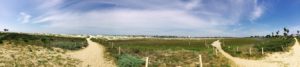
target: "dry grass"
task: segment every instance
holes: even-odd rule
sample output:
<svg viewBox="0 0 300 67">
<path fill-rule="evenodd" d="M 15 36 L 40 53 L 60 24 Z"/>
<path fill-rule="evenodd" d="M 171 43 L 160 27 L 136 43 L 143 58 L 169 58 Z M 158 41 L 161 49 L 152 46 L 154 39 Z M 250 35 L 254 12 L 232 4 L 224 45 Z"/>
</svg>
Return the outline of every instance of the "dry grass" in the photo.
<svg viewBox="0 0 300 67">
<path fill-rule="evenodd" d="M 44 47 L 32 45 L 26 45 L 22 46 L 23 45 L 2 44 L 4 45 L 0 45 L 0 67 L 73 67 L 78 64 L 82 62 L 76 59 L 73 59 L 64 54 L 65 51 L 62 49 L 58 48 L 48 49 Z"/>
</svg>

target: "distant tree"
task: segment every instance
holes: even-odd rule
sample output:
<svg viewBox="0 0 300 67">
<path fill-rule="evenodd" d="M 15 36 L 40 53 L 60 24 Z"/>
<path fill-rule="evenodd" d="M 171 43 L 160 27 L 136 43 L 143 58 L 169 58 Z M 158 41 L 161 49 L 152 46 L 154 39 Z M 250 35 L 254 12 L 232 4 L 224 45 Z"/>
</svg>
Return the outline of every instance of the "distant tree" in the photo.
<svg viewBox="0 0 300 67">
<path fill-rule="evenodd" d="M 298 29 L 297 32 L 297 36 L 299 36 L 300 31 Z"/>
<path fill-rule="evenodd" d="M 264 37 L 268 38 L 271 38 L 271 35 L 267 35 Z"/>
<path fill-rule="evenodd" d="M 283 33 L 285 37 L 288 35 L 289 30 L 285 27 L 283 28 L 284 32 Z"/>
<path fill-rule="evenodd" d="M 4 29 L 5 32 L 9 31 L 9 29 Z"/>
<path fill-rule="evenodd" d="M 276 36 L 279 36 L 279 31 L 280 33 L 279 29 L 276 33 Z"/>
</svg>

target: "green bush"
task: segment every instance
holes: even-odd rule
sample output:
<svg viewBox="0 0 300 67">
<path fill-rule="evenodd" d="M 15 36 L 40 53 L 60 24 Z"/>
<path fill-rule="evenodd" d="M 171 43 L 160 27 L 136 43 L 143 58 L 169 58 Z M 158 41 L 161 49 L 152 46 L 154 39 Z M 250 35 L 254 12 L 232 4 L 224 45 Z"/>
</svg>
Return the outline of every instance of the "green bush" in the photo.
<svg viewBox="0 0 300 67">
<path fill-rule="evenodd" d="M 118 62 L 119 67 L 141 67 L 144 63 L 144 61 L 139 58 L 136 57 L 131 55 L 126 54 L 122 54 L 124 55 L 119 56 L 118 60 L 117 64 Z"/>
</svg>

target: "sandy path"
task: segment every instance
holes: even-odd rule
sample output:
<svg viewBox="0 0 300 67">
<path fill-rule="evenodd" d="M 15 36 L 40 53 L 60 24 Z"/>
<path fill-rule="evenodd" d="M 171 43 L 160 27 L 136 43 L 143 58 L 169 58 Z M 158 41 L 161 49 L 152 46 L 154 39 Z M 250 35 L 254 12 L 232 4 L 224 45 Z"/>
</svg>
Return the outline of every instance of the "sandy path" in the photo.
<svg viewBox="0 0 300 67">
<path fill-rule="evenodd" d="M 104 47 L 95 42 L 93 42 L 89 39 L 91 38 L 87 38 L 88 43 L 89 45 L 85 48 L 78 51 L 75 51 L 67 53 L 69 55 L 74 58 L 80 59 L 82 62 L 83 60 L 82 64 L 78 65 L 80 67 L 117 67 L 111 62 L 113 61 L 107 61 L 104 57 Z"/>
<path fill-rule="evenodd" d="M 244 59 L 233 57 L 229 54 L 224 51 L 221 47 L 221 42 L 220 44 L 219 40 L 212 43 L 212 46 L 216 47 L 218 51 L 222 54 L 227 58 L 235 62 L 237 66 L 242 67 L 300 67 L 300 46 L 298 41 L 295 37 L 294 40 L 295 38 L 295 43 L 292 47 L 290 51 L 289 49 L 289 52 L 277 52 L 270 54 L 268 54 L 268 56 L 260 60 L 252 60 Z"/>
<path fill-rule="evenodd" d="M 280 53 L 276 53 L 270 54 L 267 58 L 266 56 L 265 60 L 278 61 L 282 62 L 283 63 L 285 67 L 300 67 L 300 46 L 298 41 L 295 37 L 295 41 L 296 40 L 294 45 L 292 46 L 291 50 L 288 51 L 290 52 Z"/>
<path fill-rule="evenodd" d="M 221 44 L 219 40 L 212 43 L 212 47 L 213 45 L 216 49 L 217 48 L 218 51 L 227 58 L 233 61 L 234 63 L 235 61 L 235 64 L 239 67 L 279 67 L 282 66 L 278 63 L 274 62 L 266 62 L 262 61 L 250 60 L 244 59 L 233 57 L 229 54 L 224 51 L 221 47 Z"/>
</svg>

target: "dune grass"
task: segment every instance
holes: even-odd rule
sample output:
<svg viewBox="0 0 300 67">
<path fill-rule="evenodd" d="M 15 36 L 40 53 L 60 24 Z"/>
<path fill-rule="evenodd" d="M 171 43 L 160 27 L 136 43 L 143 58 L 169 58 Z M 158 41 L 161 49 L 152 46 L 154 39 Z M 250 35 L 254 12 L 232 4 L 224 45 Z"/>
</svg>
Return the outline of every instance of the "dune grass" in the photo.
<svg viewBox="0 0 300 67">
<path fill-rule="evenodd" d="M 87 42 L 86 42 L 85 38 L 66 37 L 53 36 L 47 35 L 35 35 L 20 33 L 7 33 L 1 32 L 0 35 L 0 43 L 4 43 L 5 42 L 10 44 L 19 45 L 33 45 L 42 46 L 48 48 L 52 47 L 56 47 L 64 49 L 72 50 L 76 50 L 87 46 Z"/>
<path fill-rule="evenodd" d="M 2 44 L 4 45 L 0 45 L 0 67 L 74 67 L 79 64 L 81 63 L 81 61 L 77 59 L 71 58 L 64 54 L 65 50 L 59 48 L 55 48 L 51 50 L 44 47 L 33 45 L 18 45 Z"/>
</svg>

